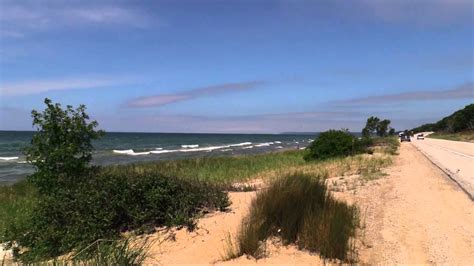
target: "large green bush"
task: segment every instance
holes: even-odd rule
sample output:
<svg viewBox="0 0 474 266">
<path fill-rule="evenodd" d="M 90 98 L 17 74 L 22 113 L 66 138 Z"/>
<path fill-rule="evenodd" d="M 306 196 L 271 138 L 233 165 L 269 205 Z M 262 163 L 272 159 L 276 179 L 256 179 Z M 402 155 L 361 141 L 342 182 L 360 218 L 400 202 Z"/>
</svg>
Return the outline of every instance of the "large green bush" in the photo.
<svg viewBox="0 0 474 266">
<path fill-rule="evenodd" d="M 330 130 L 320 134 L 311 144 L 307 149 L 307 153 L 305 156 L 305 160 L 322 160 L 334 157 L 341 157 L 350 155 L 358 153 L 363 150 L 363 143 L 357 139 L 352 135 L 348 132 L 344 130 Z"/>
<path fill-rule="evenodd" d="M 105 132 L 95 129 L 99 124 L 95 121 L 89 121 L 89 117 L 86 113 L 86 107 L 82 104 L 76 109 L 68 105 L 64 111 L 59 103 L 53 104 L 51 100 L 45 98 L 46 109 L 42 112 L 32 110 L 33 125 L 38 129 L 32 138 L 31 143 L 25 150 L 25 154 L 28 161 L 35 168 L 35 172 L 27 179 L 36 186 L 41 194 L 46 195 L 55 195 L 59 190 L 74 186 L 78 183 L 82 182 L 90 168 L 89 164 L 92 158 L 92 150 L 93 152 L 92 140 L 99 138 Z"/>
<path fill-rule="evenodd" d="M 82 248 L 98 239 L 116 239 L 123 231 L 147 232 L 156 226 L 171 225 L 183 225 L 192 227 L 194 218 L 200 213 L 217 209 L 224 210 L 229 204 L 227 193 L 223 192 L 219 186 L 201 181 L 187 180 L 150 174 L 130 176 L 120 175 L 114 176 L 97 172 L 91 172 L 86 182 L 79 184 L 74 188 L 67 190 L 59 190 L 57 195 L 53 196 L 41 197 L 32 215 L 28 221 L 28 225 L 15 230 L 13 235 L 9 235 L 7 239 L 9 246 L 14 248 L 15 255 L 25 262 L 36 261 L 61 255 L 68 252 Z M 16 228 L 14 224 L 10 224 L 12 229 Z"/>
</svg>

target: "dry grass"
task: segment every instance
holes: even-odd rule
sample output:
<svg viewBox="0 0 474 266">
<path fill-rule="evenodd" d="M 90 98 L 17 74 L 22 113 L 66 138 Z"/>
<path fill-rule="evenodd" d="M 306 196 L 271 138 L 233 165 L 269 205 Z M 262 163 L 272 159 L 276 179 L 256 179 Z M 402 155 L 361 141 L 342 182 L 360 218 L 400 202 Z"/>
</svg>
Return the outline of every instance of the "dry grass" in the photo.
<svg viewBox="0 0 474 266">
<path fill-rule="evenodd" d="M 358 221 L 357 209 L 342 202 L 335 200 L 327 190 L 324 180 L 325 176 L 301 174 L 294 174 L 281 177 L 273 181 L 268 188 L 260 191 L 251 206 L 249 215 L 243 219 L 237 238 L 237 244 L 228 247 L 227 258 L 233 258 L 245 254 L 252 256 L 257 259 L 266 256 L 265 245 L 268 238 L 275 237 L 281 239 L 284 245 L 295 244 L 301 249 L 317 252 L 325 259 L 336 259 L 347 262 L 353 262 L 353 246 L 351 240 L 354 236 Z"/>
</svg>

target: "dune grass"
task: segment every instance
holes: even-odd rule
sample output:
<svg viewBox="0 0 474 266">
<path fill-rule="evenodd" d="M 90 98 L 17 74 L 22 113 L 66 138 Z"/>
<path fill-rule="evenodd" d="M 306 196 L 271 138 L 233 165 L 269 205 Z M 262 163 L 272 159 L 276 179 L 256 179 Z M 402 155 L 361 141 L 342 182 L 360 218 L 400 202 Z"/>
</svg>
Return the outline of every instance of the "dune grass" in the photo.
<svg viewBox="0 0 474 266">
<path fill-rule="evenodd" d="M 338 259 L 345 262 L 352 262 L 353 255 L 352 251 L 351 238 L 355 237 L 355 232 L 358 221 L 357 208 L 335 200 L 327 190 L 324 180 L 325 176 L 301 174 L 293 174 L 276 179 L 268 188 L 258 193 L 256 198 L 252 201 L 249 215 L 243 219 L 237 238 L 237 243 L 233 252 L 231 247 L 227 253 L 230 258 L 246 254 L 252 256 L 257 259 L 265 256 L 265 241 L 272 237 L 280 238 L 284 245 L 295 244 L 299 248 L 319 253 L 325 259 Z"/>
<path fill-rule="evenodd" d="M 390 137 L 376 138 L 373 139 L 372 150 L 386 154 L 395 155 L 397 154 L 398 149 L 400 145 L 400 143 L 397 137 L 395 136 L 388 136 Z"/>
<path fill-rule="evenodd" d="M 91 244 L 88 248 L 75 253 L 56 258 L 49 260 L 33 262 L 31 265 L 45 266 L 74 266 L 79 265 L 83 266 L 104 265 L 142 265 L 148 256 L 148 253 L 151 243 L 147 241 L 134 242 L 127 238 L 123 240 L 109 240 L 101 239 Z M 14 265 L 14 261 L 4 261 L 5 265 Z M 0 261 L 0 265 L 3 265 L 1 259 Z"/>
<path fill-rule="evenodd" d="M 88 247 L 93 252 L 84 252 L 87 251 L 82 249 L 83 253 L 75 253 L 70 259 L 61 261 L 66 265 L 142 265 L 148 255 L 148 251 L 151 243 L 147 242 L 149 241 L 134 242 L 129 239 L 114 241 L 98 241 Z"/>
<path fill-rule="evenodd" d="M 26 182 L 22 181 L 22 182 L 7 186 L 0 186 L 0 240 L 8 238 L 17 231 L 22 231 L 30 225 L 27 222 L 29 217 L 32 213 L 33 208 L 37 205 L 37 192 L 35 188 Z M 14 225 L 14 227 L 7 230 L 7 225 Z"/>
<path fill-rule="evenodd" d="M 240 181 L 249 179 L 261 172 L 270 170 L 281 169 L 291 166 L 304 165 L 305 163 L 303 156 L 306 151 L 300 150 L 295 151 L 289 151 L 252 155 L 247 155 L 228 157 L 206 157 L 176 160 L 140 163 L 127 165 L 117 165 L 105 167 L 105 171 L 112 173 L 142 173 L 149 172 L 172 176 L 202 179 L 208 181 L 224 182 L 231 181 Z"/>
<path fill-rule="evenodd" d="M 437 132 L 430 134 L 427 136 L 428 138 L 441 139 L 457 141 L 472 142 L 474 142 L 474 131 L 464 131 L 466 132 L 451 133 Z"/>
</svg>

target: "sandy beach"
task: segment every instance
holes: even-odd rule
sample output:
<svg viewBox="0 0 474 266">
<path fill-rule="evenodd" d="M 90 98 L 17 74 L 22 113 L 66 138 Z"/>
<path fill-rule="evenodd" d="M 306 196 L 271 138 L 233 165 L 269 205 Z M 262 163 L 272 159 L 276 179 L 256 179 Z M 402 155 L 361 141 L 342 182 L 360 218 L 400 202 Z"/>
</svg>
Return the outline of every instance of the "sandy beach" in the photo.
<svg viewBox="0 0 474 266">
<path fill-rule="evenodd" d="M 409 143 L 403 143 L 393 165 L 385 170 L 386 176 L 353 187 L 344 191 L 333 192 L 337 198 L 358 205 L 361 212 L 361 227 L 356 240 L 360 263 L 377 264 L 412 263 L 433 263 L 470 264 L 474 263 L 473 247 L 474 230 L 472 226 L 474 207 L 471 200 L 448 178 Z M 232 192 L 230 196 L 232 204 L 229 212 L 218 212 L 199 219 L 196 231 L 190 232 L 185 229 L 172 229 L 159 232 L 150 236 L 150 240 L 154 242 L 150 250 L 150 256 L 146 263 L 167 265 L 180 264 L 324 264 L 318 255 L 299 250 L 294 246 L 283 246 L 277 241 L 267 241 L 268 257 L 258 260 L 244 256 L 231 260 L 224 260 L 230 236 L 236 236 L 241 219 L 246 215 L 251 201 L 257 192 Z M 334 180 L 350 179 L 355 177 L 335 177 L 328 180 L 328 184 L 332 184 Z"/>
</svg>

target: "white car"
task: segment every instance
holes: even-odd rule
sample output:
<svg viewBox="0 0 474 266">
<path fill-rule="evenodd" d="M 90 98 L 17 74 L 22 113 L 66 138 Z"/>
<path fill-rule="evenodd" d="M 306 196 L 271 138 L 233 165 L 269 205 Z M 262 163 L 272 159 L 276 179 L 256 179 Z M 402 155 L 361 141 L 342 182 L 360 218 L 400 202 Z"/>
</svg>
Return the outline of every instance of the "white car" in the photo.
<svg viewBox="0 0 474 266">
<path fill-rule="evenodd" d="M 424 135 L 422 134 L 418 134 L 417 136 L 417 140 L 424 140 Z"/>
</svg>

